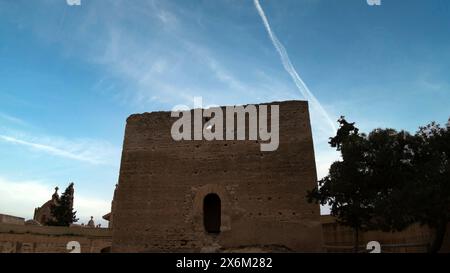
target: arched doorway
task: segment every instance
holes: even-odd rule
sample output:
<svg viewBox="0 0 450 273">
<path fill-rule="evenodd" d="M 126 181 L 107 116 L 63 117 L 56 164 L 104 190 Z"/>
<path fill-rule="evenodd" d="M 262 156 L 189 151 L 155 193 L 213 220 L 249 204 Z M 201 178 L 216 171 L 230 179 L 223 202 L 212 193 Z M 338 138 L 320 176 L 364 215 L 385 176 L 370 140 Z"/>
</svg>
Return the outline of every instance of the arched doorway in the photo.
<svg viewBox="0 0 450 273">
<path fill-rule="evenodd" d="M 212 193 L 205 196 L 203 202 L 203 217 L 204 225 L 206 232 L 211 233 L 220 233 L 221 219 L 221 201 L 219 195 Z"/>
<path fill-rule="evenodd" d="M 106 247 L 100 250 L 100 253 L 111 253 L 111 247 L 109 246 L 107 247 Z"/>
</svg>

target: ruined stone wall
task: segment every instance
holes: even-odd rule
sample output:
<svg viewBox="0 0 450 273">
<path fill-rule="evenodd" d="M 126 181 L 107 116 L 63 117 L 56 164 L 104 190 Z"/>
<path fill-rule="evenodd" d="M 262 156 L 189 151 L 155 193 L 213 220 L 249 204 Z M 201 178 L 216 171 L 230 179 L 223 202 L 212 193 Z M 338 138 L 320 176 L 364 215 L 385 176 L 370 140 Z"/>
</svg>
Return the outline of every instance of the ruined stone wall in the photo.
<svg viewBox="0 0 450 273">
<path fill-rule="evenodd" d="M 0 214 L 0 224 L 9 224 L 24 225 L 25 219 L 20 217 L 13 216 L 4 214 Z"/>
<path fill-rule="evenodd" d="M 5 224 L 0 224 L 0 253 L 68 253 L 72 251 L 67 249 L 67 244 L 72 241 L 77 241 L 80 245 L 80 253 L 99 253 L 106 250 L 111 247 L 111 230 L 107 229 L 99 228 L 94 229 L 77 227 L 59 227 L 37 226 L 32 226 Z"/>
<path fill-rule="evenodd" d="M 280 106 L 280 144 L 278 150 L 271 152 L 261 152 L 259 141 L 174 141 L 170 133 L 172 125 L 176 118 L 170 118 L 170 112 L 155 112 L 129 116 L 127 121 L 119 181 L 115 199 L 113 231 L 113 252 L 137 252 L 141 251 L 160 252 L 191 251 L 284 251 L 313 252 L 322 250 L 322 232 L 318 205 L 306 203 L 306 191 L 316 186 L 316 172 L 312 138 L 307 101 L 274 102 Z M 203 198 L 210 193 L 217 193 L 221 200 L 221 231 L 218 235 L 206 233 L 203 224 Z"/>
<path fill-rule="evenodd" d="M 415 224 L 400 232 L 391 232 L 373 231 L 361 232 L 359 236 L 360 246 L 361 251 L 366 250 L 367 243 L 371 241 L 378 241 L 381 245 L 381 251 L 385 253 L 422 253 L 427 252 L 428 246 L 432 240 L 434 232 L 427 227 Z M 336 218 L 329 215 L 320 216 L 323 224 L 324 240 L 324 249 L 328 252 L 353 252 L 354 231 L 350 228 L 339 224 L 336 222 Z M 450 223 L 449 223 L 446 236 L 440 252 L 446 253 L 450 253 Z"/>
</svg>

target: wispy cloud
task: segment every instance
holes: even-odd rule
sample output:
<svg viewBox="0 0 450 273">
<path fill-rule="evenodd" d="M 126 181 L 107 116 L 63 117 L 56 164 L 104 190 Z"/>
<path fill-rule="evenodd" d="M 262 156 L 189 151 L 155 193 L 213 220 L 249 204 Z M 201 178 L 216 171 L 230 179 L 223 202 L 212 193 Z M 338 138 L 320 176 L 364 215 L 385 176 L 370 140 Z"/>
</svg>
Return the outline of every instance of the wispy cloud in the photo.
<svg viewBox="0 0 450 273">
<path fill-rule="evenodd" d="M 29 140 L 22 139 L 14 136 L 0 135 L 0 140 L 5 142 L 30 148 L 34 151 L 48 154 L 68 159 L 86 162 L 92 164 L 103 164 L 110 165 L 114 164 L 111 158 L 112 157 L 118 160 L 120 155 L 118 149 L 107 143 L 90 140 L 85 140 L 69 141 L 59 138 L 59 139 L 46 137 L 45 139 Z"/>
<path fill-rule="evenodd" d="M 272 85 L 273 79 L 267 80 L 254 77 L 252 69 L 256 70 L 264 68 L 249 67 L 248 74 L 242 74 L 242 66 L 237 65 L 217 49 L 209 46 L 209 40 L 204 38 L 207 30 L 199 30 L 192 15 L 182 7 L 176 10 L 171 9 L 170 3 L 153 1 L 143 2 L 115 1 L 113 5 L 107 5 L 95 3 L 86 7 L 87 11 L 81 21 L 82 27 L 71 29 L 71 39 L 60 39 L 61 47 L 85 61 L 98 66 L 104 74 L 94 89 L 104 94 L 105 92 L 121 104 L 139 109 L 147 109 L 155 105 L 169 107 L 178 104 L 191 104 L 194 97 L 202 96 L 212 104 L 235 103 L 254 103 L 256 98 L 266 101 L 268 97 L 278 100 L 289 98 L 294 98 L 294 92 L 288 88 L 278 89 L 282 84 Z M 109 12 L 98 13 L 94 6 L 100 5 Z M 95 41 L 91 43 L 83 42 L 93 40 L 92 26 L 96 27 Z M 133 27 L 138 27 L 139 33 L 135 31 Z M 110 14 L 118 15 L 112 18 Z"/>
<path fill-rule="evenodd" d="M 2 120 L 19 125 L 24 126 L 28 126 L 28 123 L 21 119 L 17 117 L 13 116 L 3 113 L 0 112 L 0 120 Z"/>
<path fill-rule="evenodd" d="M 446 82 L 439 81 L 437 82 L 429 79 L 423 76 L 424 77 L 419 78 L 418 81 L 418 86 L 422 87 L 425 91 L 447 91 L 450 89 L 450 85 Z"/>
<path fill-rule="evenodd" d="M 173 25 L 177 23 L 177 19 L 175 15 L 173 13 L 169 12 L 166 10 L 161 9 L 157 12 L 157 16 L 161 21 L 161 22 L 167 25 Z"/>
<path fill-rule="evenodd" d="M 6 178 L 0 177 L 0 213 L 8 214 L 29 219 L 33 217 L 34 209 L 50 199 L 52 192 L 52 187 L 44 184 L 40 181 L 13 181 Z"/>
</svg>

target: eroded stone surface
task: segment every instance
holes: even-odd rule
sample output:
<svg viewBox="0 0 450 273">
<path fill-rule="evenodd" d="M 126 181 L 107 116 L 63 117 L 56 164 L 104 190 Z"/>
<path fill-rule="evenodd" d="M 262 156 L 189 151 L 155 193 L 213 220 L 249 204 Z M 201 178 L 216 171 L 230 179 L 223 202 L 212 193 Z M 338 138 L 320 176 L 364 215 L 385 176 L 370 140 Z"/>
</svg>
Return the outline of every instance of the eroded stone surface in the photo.
<svg viewBox="0 0 450 273">
<path fill-rule="evenodd" d="M 178 251 L 199 252 L 238 251 L 320 251 L 322 246 L 322 232 L 319 205 L 309 204 L 305 198 L 306 192 L 315 186 L 316 176 L 313 146 L 307 102 L 299 101 L 273 102 L 280 106 L 280 142 L 278 150 L 271 152 L 260 152 L 260 141 L 174 141 L 170 135 L 171 127 L 176 118 L 170 118 L 170 112 L 156 112 L 129 116 L 127 121 L 118 188 L 114 199 L 113 252 L 174 252 Z M 221 231 L 218 235 L 206 233 L 203 223 L 203 200 L 208 193 L 216 193 L 221 199 Z"/>
</svg>

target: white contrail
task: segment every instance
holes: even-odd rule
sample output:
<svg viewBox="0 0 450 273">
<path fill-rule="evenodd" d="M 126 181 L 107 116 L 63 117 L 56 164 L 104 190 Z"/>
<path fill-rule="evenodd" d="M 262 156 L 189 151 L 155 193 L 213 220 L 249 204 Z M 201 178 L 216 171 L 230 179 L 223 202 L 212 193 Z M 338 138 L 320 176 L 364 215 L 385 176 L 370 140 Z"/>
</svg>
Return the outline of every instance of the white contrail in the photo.
<svg viewBox="0 0 450 273">
<path fill-rule="evenodd" d="M 46 152 L 54 155 L 76 160 L 85 161 L 92 163 L 97 164 L 98 162 L 92 159 L 63 150 L 58 148 L 42 144 L 30 142 L 18 139 L 13 137 L 2 135 L 0 135 L 0 140 L 1 140 L 12 143 L 30 147 L 34 149 Z"/>
<path fill-rule="evenodd" d="M 262 20 L 272 42 L 274 46 L 278 52 L 281 58 L 282 63 L 286 71 L 290 74 L 295 84 L 305 98 L 310 102 L 312 107 L 316 110 L 326 119 L 327 123 L 332 131 L 330 137 L 334 135 L 336 131 L 336 127 L 329 115 L 317 99 L 312 93 L 300 77 L 292 64 L 286 51 L 283 45 L 277 38 L 275 34 L 272 30 L 267 19 L 265 14 L 258 0 L 254 0 L 255 6 Z"/>
</svg>

